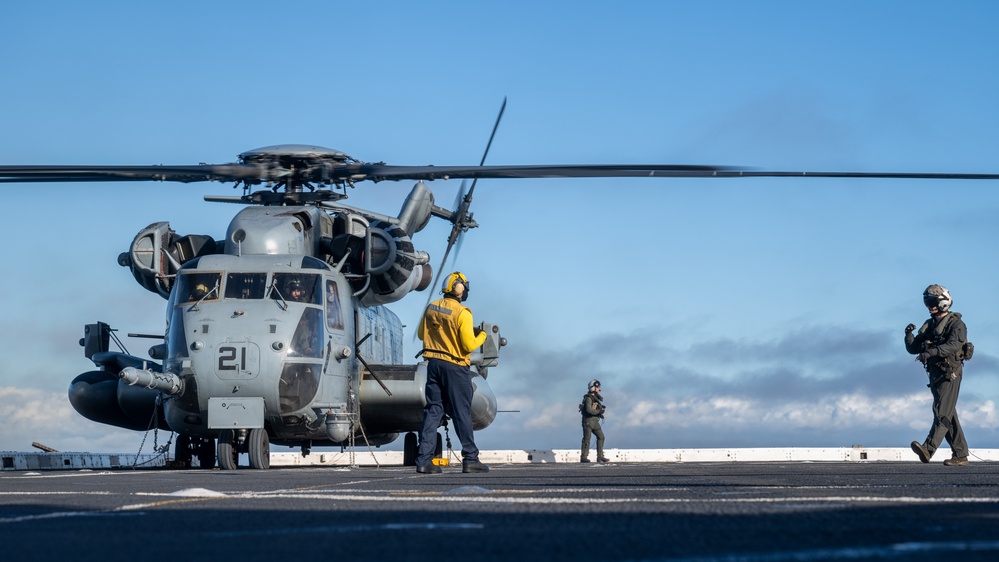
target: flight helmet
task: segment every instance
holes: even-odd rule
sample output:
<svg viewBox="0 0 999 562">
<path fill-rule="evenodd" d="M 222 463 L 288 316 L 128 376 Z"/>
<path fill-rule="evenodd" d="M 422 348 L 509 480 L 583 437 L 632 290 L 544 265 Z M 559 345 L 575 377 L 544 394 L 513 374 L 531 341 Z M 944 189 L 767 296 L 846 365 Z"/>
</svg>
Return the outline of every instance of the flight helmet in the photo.
<svg viewBox="0 0 999 562">
<path fill-rule="evenodd" d="M 923 293 L 923 302 L 927 308 L 937 307 L 940 312 L 949 312 L 952 302 L 952 298 L 947 288 L 936 284 L 932 284 L 925 289 Z"/>
<path fill-rule="evenodd" d="M 588 386 L 588 391 L 593 392 L 597 387 L 598 389 L 601 385 L 600 381 L 596 379 L 593 379 L 589 381 Z"/>
</svg>

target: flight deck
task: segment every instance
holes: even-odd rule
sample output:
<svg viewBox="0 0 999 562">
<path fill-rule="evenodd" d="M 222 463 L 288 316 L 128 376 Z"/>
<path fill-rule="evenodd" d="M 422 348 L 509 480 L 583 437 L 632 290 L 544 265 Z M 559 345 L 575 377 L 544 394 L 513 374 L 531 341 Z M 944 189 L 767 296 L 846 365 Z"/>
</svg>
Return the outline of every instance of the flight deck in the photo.
<svg viewBox="0 0 999 562">
<path fill-rule="evenodd" d="M 995 560 L 999 553 L 999 463 L 978 460 L 963 468 L 907 461 L 812 461 L 726 462 L 498 463 L 486 474 L 462 474 L 459 466 L 447 466 L 441 475 L 418 475 L 413 468 L 393 465 L 275 467 L 268 470 L 93 469 L 48 471 L 8 471 L 0 473 L 0 540 L 9 559 L 155 560 L 200 559 L 475 560 L 667 560 L 700 561 L 862 560 Z"/>
</svg>

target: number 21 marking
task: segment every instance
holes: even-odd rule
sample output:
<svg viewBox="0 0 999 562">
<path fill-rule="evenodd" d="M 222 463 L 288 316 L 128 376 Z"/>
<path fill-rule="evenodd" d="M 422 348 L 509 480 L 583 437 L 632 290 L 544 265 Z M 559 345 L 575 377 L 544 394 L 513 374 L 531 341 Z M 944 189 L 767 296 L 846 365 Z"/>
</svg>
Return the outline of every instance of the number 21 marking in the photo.
<svg viewBox="0 0 999 562">
<path fill-rule="evenodd" d="M 241 371 L 246 370 L 246 347 L 241 347 L 225 346 L 218 349 L 219 354 L 218 359 L 218 370 L 223 371 Z M 237 354 L 239 357 L 237 361 Z"/>
</svg>

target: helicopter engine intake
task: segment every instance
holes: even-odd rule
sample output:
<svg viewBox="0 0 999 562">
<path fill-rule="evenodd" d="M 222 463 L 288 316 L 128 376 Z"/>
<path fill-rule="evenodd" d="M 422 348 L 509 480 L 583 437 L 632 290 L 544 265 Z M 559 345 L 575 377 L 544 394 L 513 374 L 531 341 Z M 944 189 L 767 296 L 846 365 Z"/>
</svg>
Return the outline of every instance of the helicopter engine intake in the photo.
<svg viewBox="0 0 999 562">
<path fill-rule="evenodd" d="M 137 234 L 133 241 L 129 251 L 119 255 L 118 262 L 122 267 L 129 267 L 136 281 L 149 291 L 160 294 L 164 298 L 169 298 L 174 275 L 187 262 L 202 255 L 218 253 L 221 245 L 208 235 L 192 235 L 178 236 L 170 227 L 169 222 L 157 222 L 148 226 Z"/>
<path fill-rule="evenodd" d="M 369 227 L 365 241 L 365 253 L 364 268 L 369 277 L 367 289 L 361 297 L 362 302 L 367 306 L 372 306 L 392 303 L 400 300 L 410 292 L 424 290 L 432 281 L 432 269 L 429 264 L 430 256 L 425 252 L 416 250 L 409 235 L 400 226 L 381 221 L 373 221 Z"/>
</svg>

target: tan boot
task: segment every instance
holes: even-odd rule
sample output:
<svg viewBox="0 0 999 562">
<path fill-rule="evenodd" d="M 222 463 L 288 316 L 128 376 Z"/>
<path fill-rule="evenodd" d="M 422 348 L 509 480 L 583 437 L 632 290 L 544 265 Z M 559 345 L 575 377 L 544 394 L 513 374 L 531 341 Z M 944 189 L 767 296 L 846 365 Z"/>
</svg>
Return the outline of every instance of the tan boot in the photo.
<svg viewBox="0 0 999 562">
<path fill-rule="evenodd" d="M 922 463 L 929 463 L 932 455 L 928 451 L 924 445 L 914 440 L 911 444 L 911 448 L 915 454 L 916 453 Z"/>
</svg>

